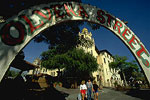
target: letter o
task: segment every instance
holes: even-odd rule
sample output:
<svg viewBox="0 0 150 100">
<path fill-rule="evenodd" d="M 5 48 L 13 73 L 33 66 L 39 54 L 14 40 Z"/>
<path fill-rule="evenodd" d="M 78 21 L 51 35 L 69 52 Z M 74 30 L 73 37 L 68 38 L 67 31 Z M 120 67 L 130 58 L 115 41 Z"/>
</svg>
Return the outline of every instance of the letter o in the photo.
<svg viewBox="0 0 150 100">
<path fill-rule="evenodd" d="M 16 22 L 12 21 L 4 25 L 1 32 L 1 35 L 2 43 L 3 41 L 6 45 L 13 46 L 23 43 L 24 40 L 26 36 L 27 35 L 26 30 L 24 26 L 21 22 Z M 11 35 L 10 28 L 12 27 L 16 27 L 14 28 L 18 31 L 19 35 L 18 37 L 14 37 Z"/>
</svg>

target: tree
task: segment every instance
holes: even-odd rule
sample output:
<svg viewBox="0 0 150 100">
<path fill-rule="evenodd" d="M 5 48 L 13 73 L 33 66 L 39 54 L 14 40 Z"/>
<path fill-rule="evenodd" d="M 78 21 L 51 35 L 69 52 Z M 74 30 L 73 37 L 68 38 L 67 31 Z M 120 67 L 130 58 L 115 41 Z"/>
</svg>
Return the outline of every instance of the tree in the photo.
<svg viewBox="0 0 150 100">
<path fill-rule="evenodd" d="M 49 44 L 49 50 L 52 47 L 59 45 L 64 46 L 66 47 L 63 49 L 69 50 L 67 49 L 71 49 L 73 48 L 79 44 L 81 44 L 82 46 L 82 44 L 86 47 L 87 47 L 93 44 L 92 41 L 87 40 L 89 39 L 80 38 L 78 35 L 78 34 L 80 30 L 80 26 L 84 24 L 84 22 L 82 21 L 69 21 L 71 22 L 61 23 L 51 27 L 46 30 L 42 32 L 43 33 L 39 35 L 34 38 L 34 41 L 39 43 L 40 42 L 44 42 L 48 44 Z M 89 25 L 94 29 L 99 29 L 95 27 L 97 27 L 97 24 L 93 24 L 88 22 L 88 26 Z M 86 41 L 86 45 L 85 43 Z"/>
<path fill-rule="evenodd" d="M 11 77 L 15 78 L 19 73 L 19 71 L 15 70 L 8 70 L 6 74 L 5 73 L 5 77 Z"/>
<path fill-rule="evenodd" d="M 44 42 L 50 45 L 49 46 L 49 47 L 53 47 L 58 45 L 62 45 L 66 46 L 66 49 L 72 48 L 76 46 L 77 45 L 78 37 L 78 35 L 77 37 L 78 33 L 80 30 L 79 26 L 83 24 L 83 22 L 79 21 L 71 21 L 71 22 L 56 24 L 58 25 L 53 26 L 46 30 L 36 37 L 35 37 L 34 41 L 39 42 Z"/>
<path fill-rule="evenodd" d="M 57 48 L 54 48 L 42 53 L 42 66 L 47 68 L 50 69 L 64 69 L 65 74 L 63 74 L 67 77 L 79 77 L 81 78 L 88 77 L 92 74 L 91 73 L 97 70 L 98 66 L 96 59 L 97 58 L 94 58 L 91 54 L 87 53 L 84 52 L 84 50 L 76 48 L 71 49 L 73 50 L 69 50 L 65 53 L 61 54 L 56 52 L 57 50 Z"/>
<path fill-rule="evenodd" d="M 72 72 L 75 72 L 74 76 L 75 74 L 75 77 L 77 73 L 79 77 L 84 75 L 85 76 L 90 76 L 92 73 L 93 72 L 97 70 L 98 68 L 98 66 L 96 58 L 95 58 L 89 53 L 85 53 L 84 50 L 76 48 L 72 50 L 70 50 L 66 53 L 70 59 L 69 60 L 70 65 L 68 66 L 67 67 L 67 71 L 71 72 L 70 73 L 69 77 L 70 76 L 73 76 Z"/>
<path fill-rule="evenodd" d="M 129 61 L 131 62 L 126 62 L 127 64 L 125 69 L 124 70 L 126 77 L 127 81 L 129 81 L 130 77 L 134 77 L 132 78 L 136 79 L 138 78 L 138 73 L 141 73 L 139 67 L 140 66 L 138 66 L 136 61 Z"/>
<path fill-rule="evenodd" d="M 123 56 L 124 57 L 116 55 L 114 56 L 114 60 L 115 58 L 114 62 L 110 63 L 110 67 L 113 68 L 121 70 L 120 71 L 120 73 L 125 83 L 126 86 L 127 84 L 126 79 L 128 82 L 130 78 L 133 77 L 135 79 L 139 79 L 137 78 L 141 76 L 138 75 L 141 75 L 140 69 L 139 66 L 138 66 L 136 61 L 133 61 L 127 62 L 127 57 Z"/>
<path fill-rule="evenodd" d="M 126 78 L 125 77 L 124 72 L 125 64 L 126 66 L 125 61 L 128 59 L 125 57 L 120 57 L 117 55 L 115 56 L 114 57 L 115 61 L 110 63 L 110 67 L 121 71 L 119 72 L 121 76 L 121 77 L 124 81 L 125 84 L 123 85 L 127 86 Z"/>
</svg>

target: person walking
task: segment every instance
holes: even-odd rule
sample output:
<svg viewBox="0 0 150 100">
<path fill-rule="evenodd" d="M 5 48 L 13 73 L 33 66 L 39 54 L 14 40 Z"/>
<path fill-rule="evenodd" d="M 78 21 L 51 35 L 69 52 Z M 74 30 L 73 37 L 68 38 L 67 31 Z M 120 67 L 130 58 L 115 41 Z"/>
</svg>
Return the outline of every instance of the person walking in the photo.
<svg viewBox="0 0 150 100">
<path fill-rule="evenodd" d="M 87 87 L 84 80 L 81 82 L 80 88 L 80 92 L 82 97 L 82 100 L 84 100 L 84 99 L 86 95 Z"/>
<path fill-rule="evenodd" d="M 93 88 L 93 85 L 90 79 L 89 79 L 86 84 L 87 88 L 87 99 L 90 100 L 91 100 L 91 96 Z"/>
<path fill-rule="evenodd" d="M 94 99 L 94 100 L 98 100 L 98 90 L 99 88 L 97 84 L 96 85 L 96 81 L 94 81 L 93 86 Z"/>
</svg>

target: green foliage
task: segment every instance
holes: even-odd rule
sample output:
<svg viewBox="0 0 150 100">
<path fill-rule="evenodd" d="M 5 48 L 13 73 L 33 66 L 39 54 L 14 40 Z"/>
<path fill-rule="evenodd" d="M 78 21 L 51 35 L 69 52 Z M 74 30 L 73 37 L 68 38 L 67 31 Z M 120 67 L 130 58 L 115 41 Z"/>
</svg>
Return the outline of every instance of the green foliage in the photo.
<svg viewBox="0 0 150 100">
<path fill-rule="evenodd" d="M 83 22 L 79 21 L 73 21 L 69 22 L 61 23 L 51 27 L 48 29 L 42 32 L 43 33 L 37 36 L 36 37 L 34 40 L 34 41 L 39 42 L 44 42 L 50 45 L 49 46 L 49 47 L 53 47 L 59 45 L 65 45 L 66 47 L 66 49 L 72 48 L 76 46 L 78 42 L 78 33 L 80 30 L 79 26 L 83 24 Z"/>
<path fill-rule="evenodd" d="M 126 80 L 129 80 L 131 76 L 132 78 L 133 76 L 133 78 L 138 80 L 139 79 L 143 79 L 144 75 L 143 77 L 143 73 L 141 73 L 140 67 L 138 65 L 136 61 L 133 61 L 127 62 L 127 57 L 123 56 L 123 57 L 116 55 L 114 57 L 115 61 L 111 63 L 110 62 L 110 67 L 113 68 L 120 69 L 120 73 L 122 74 L 123 72 L 125 75 Z"/>
<path fill-rule="evenodd" d="M 65 72 L 66 72 L 65 75 L 68 76 L 72 76 L 77 77 L 83 75 L 89 75 L 93 72 L 97 70 L 98 66 L 96 59 L 90 54 L 89 53 L 85 53 L 82 49 L 78 49 L 76 48 L 69 50 L 66 52 L 62 54 L 58 53 L 56 48 L 55 49 L 51 49 L 45 52 L 43 52 L 41 56 L 42 56 L 42 66 L 47 68 L 50 69 L 60 69 L 64 68 Z"/>
<path fill-rule="evenodd" d="M 13 77 L 13 78 L 17 76 L 19 73 L 19 71 L 13 70 L 8 70 L 6 74 L 5 73 L 5 77 Z"/>
<path fill-rule="evenodd" d="M 70 66 L 67 66 L 67 69 L 70 70 L 74 69 L 75 70 L 78 72 L 79 71 L 85 73 L 85 72 L 90 73 L 97 70 L 98 65 L 96 60 L 91 54 L 87 53 L 85 53 L 82 49 L 78 49 L 74 48 L 76 49 L 70 50 L 66 53 L 68 57 L 69 59 L 70 57 Z"/>
<path fill-rule="evenodd" d="M 87 26 L 88 25 L 93 29 L 91 30 L 95 30 L 100 29 L 101 26 L 99 24 L 91 23 L 87 22 Z"/>
<path fill-rule="evenodd" d="M 128 57 L 122 56 L 124 57 L 116 55 L 115 54 L 114 59 L 115 61 L 111 63 L 110 64 L 111 69 L 112 68 L 121 69 L 119 70 L 124 70 L 125 66 L 126 68 L 127 62 L 126 64 L 127 58 Z"/>
</svg>

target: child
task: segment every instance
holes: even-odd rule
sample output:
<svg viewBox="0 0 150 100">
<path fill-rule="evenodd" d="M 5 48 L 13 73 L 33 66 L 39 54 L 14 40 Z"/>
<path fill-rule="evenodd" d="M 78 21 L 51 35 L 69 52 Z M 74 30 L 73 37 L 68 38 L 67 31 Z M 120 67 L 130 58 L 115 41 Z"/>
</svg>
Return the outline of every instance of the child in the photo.
<svg viewBox="0 0 150 100">
<path fill-rule="evenodd" d="M 99 88 L 97 84 L 96 85 L 96 81 L 94 81 L 93 86 L 94 99 L 94 100 L 98 100 L 98 90 Z"/>
</svg>

